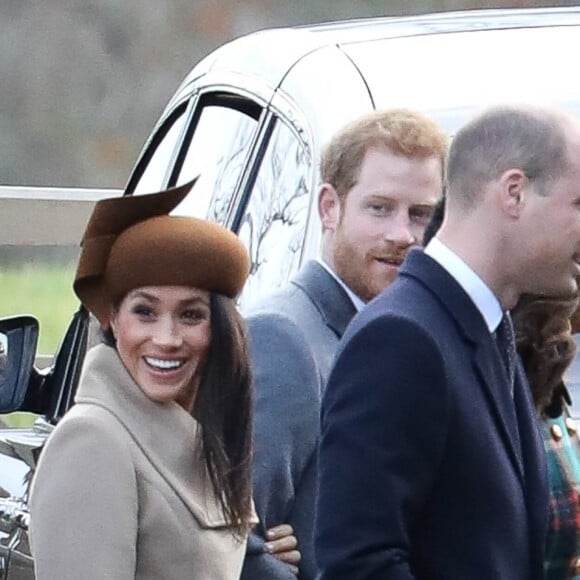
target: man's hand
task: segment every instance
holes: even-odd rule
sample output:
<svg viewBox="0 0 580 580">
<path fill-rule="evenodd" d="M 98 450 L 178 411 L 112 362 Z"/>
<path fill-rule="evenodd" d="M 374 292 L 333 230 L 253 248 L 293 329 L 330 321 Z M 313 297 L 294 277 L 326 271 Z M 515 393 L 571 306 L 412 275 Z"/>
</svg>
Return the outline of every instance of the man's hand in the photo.
<svg viewBox="0 0 580 580">
<path fill-rule="evenodd" d="M 281 561 L 287 564 L 296 576 L 298 573 L 298 565 L 302 556 L 297 548 L 297 540 L 293 533 L 293 528 L 287 524 L 283 524 L 266 530 L 265 536 L 267 541 L 265 546 L 269 553 Z"/>
</svg>

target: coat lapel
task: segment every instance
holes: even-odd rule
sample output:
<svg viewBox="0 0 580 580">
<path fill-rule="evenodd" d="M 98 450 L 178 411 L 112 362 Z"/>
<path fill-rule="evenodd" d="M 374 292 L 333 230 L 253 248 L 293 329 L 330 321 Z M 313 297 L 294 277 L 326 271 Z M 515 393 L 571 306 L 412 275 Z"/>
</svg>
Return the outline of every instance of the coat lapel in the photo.
<svg viewBox="0 0 580 580">
<path fill-rule="evenodd" d="M 519 431 L 522 444 L 522 456 L 526 485 L 526 498 L 532 545 L 532 556 L 538 569 L 543 568 L 543 559 L 545 536 L 547 525 L 548 485 L 546 458 L 543 440 L 536 415 L 530 390 L 527 384 L 523 367 L 519 364 L 514 394 L 514 402 L 516 407 Z"/>
<path fill-rule="evenodd" d="M 490 410 L 521 483 L 524 485 L 524 473 L 518 431 L 518 425 L 514 406 L 509 389 L 507 373 L 503 366 L 493 338 L 482 315 L 468 295 L 452 276 L 434 260 L 420 250 L 414 249 L 408 255 L 400 270 L 400 275 L 411 276 L 427 287 L 437 298 L 455 324 L 464 340 L 471 348 L 473 355 L 472 361 L 476 372 L 480 379 Z"/>
<path fill-rule="evenodd" d="M 502 364 L 493 339 L 488 331 L 489 338 L 482 336 L 480 341 L 475 343 L 474 366 L 481 380 L 488 402 L 515 466 L 522 485 L 524 484 L 524 471 L 520 438 L 517 418 L 513 401 L 511 397 L 506 371 Z"/>
<path fill-rule="evenodd" d="M 346 328 L 356 313 L 356 309 L 350 298 L 342 287 L 322 265 L 315 261 L 308 261 L 291 282 L 301 288 L 308 296 L 320 313 L 326 325 L 334 331 L 338 338 L 342 337 Z"/>
<path fill-rule="evenodd" d="M 174 402 L 162 403 L 154 402 L 147 397 L 129 375 L 114 349 L 104 345 L 100 345 L 90 350 L 86 358 L 81 383 L 75 399 L 77 403 L 86 403 L 98 405 L 113 414 L 124 427 L 148 460 L 180 498 L 203 527 L 220 527 L 226 524 L 223 513 L 213 494 L 201 456 L 201 427 L 190 414 Z"/>
</svg>

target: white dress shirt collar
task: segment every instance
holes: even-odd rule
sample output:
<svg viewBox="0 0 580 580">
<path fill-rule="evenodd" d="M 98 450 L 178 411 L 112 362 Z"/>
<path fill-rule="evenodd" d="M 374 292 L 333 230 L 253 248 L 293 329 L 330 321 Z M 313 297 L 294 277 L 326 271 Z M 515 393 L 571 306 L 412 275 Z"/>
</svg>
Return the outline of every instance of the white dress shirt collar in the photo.
<svg viewBox="0 0 580 580">
<path fill-rule="evenodd" d="M 490 332 L 494 332 L 499 324 L 503 315 L 499 301 L 492 291 L 465 261 L 438 239 L 434 236 L 425 248 L 425 253 L 441 265 L 458 283 L 470 297 L 484 318 Z"/>
</svg>

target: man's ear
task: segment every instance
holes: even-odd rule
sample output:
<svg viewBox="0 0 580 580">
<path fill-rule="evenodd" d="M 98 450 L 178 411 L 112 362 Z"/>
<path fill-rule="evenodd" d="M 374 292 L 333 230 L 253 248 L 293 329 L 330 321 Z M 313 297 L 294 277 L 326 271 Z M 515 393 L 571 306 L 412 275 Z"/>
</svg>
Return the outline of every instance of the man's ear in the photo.
<svg viewBox="0 0 580 580">
<path fill-rule="evenodd" d="M 318 208 L 319 214 L 324 231 L 328 230 L 335 231 L 340 221 L 340 199 L 336 190 L 331 184 L 323 183 L 320 189 L 318 199 Z"/>
<path fill-rule="evenodd" d="M 501 176 L 498 183 L 500 191 L 500 200 L 501 206 L 504 212 L 511 217 L 518 218 L 527 200 L 528 189 L 530 184 L 528 179 L 521 169 L 508 169 Z"/>
</svg>

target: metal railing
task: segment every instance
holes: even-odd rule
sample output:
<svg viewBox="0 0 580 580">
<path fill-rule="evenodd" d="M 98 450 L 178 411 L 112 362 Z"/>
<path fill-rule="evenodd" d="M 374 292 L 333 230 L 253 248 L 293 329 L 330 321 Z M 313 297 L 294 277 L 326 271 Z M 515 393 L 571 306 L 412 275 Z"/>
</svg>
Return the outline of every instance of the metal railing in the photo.
<svg viewBox="0 0 580 580">
<path fill-rule="evenodd" d="M 0 246 L 19 247 L 55 247 L 78 246 L 88 219 L 96 201 L 107 198 L 121 196 L 123 191 L 119 189 L 89 189 L 73 188 L 0 186 Z M 36 361 L 37 368 L 44 368 L 51 365 L 53 355 L 38 355 Z"/>
<path fill-rule="evenodd" d="M 101 199 L 122 195 L 122 189 L 95 189 L 36 187 L 20 187 L 0 186 L 0 246 L 59 246 L 78 245 L 88 218 L 95 202 Z"/>
</svg>

